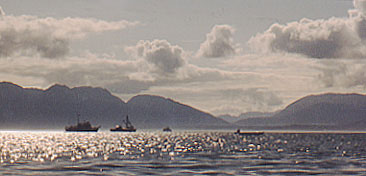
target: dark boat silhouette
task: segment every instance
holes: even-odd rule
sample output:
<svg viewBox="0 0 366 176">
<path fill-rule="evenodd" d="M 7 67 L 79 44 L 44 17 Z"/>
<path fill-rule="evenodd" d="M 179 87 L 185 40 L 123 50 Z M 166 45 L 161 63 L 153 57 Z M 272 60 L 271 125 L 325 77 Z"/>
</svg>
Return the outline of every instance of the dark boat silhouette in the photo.
<svg viewBox="0 0 366 176">
<path fill-rule="evenodd" d="M 262 135 L 265 133 L 263 131 L 259 131 L 245 132 L 241 132 L 239 128 L 234 134 L 243 135 Z"/>
<path fill-rule="evenodd" d="M 163 132 L 172 132 L 172 131 L 169 127 L 165 127 L 164 129 L 163 127 Z"/>
<path fill-rule="evenodd" d="M 75 125 L 67 126 L 65 127 L 65 131 L 72 132 L 97 132 L 99 130 L 100 126 L 92 126 L 90 122 L 89 121 L 79 122 L 79 116 L 80 116 L 78 113 L 77 124 Z"/>
<path fill-rule="evenodd" d="M 123 120 L 123 122 L 125 127 L 123 127 L 120 125 L 116 125 L 116 127 L 111 129 L 110 130 L 110 131 L 115 132 L 135 132 L 136 130 L 136 129 L 129 120 L 128 115 L 126 116 L 126 120 Z"/>
</svg>

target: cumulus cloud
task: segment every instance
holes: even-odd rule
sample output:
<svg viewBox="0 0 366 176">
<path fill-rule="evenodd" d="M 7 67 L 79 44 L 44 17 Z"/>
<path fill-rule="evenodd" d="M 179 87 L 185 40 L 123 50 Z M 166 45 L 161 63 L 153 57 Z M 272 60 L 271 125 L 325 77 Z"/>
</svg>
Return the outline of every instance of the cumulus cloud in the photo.
<svg viewBox="0 0 366 176">
<path fill-rule="evenodd" d="M 238 50 L 238 45 L 233 42 L 233 38 L 234 28 L 228 25 L 216 25 L 212 28 L 211 32 L 206 35 L 206 39 L 200 46 L 200 48 L 197 53 L 197 56 L 200 57 L 215 58 L 220 57 L 231 56 L 237 54 Z"/>
<path fill-rule="evenodd" d="M 311 58 L 366 58 L 366 17 L 364 14 L 365 1 L 355 0 L 354 3 L 357 10 L 349 10 L 349 18 L 337 18 L 333 17 L 327 20 L 321 19 L 317 20 L 303 19 L 298 22 L 292 22 L 285 25 L 273 24 L 268 30 L 263 33 L 258 34 L 250 39 L 248 43 L 250 47 L 256 51 L 265 52 L 284 52 L 301 54 Z"/>
<path fill-rule="evenodd" d="M 306 59 L 313 61 L 310 65 L 298 66 L 289 66 L 299 70 L 308 67 L 308 73 L 317 74 L 313 76 L 313 81 L 305 80 L 311 86 L 309 90 L 314 90 L 318 88 L 330 91 L 363 91 L 366 87 L 366 70 L 365 72 L 366 63 L 366 0 L 353 0 L 355 9 L 348 10 L 349 17 L 339 18 L 334 17 L 327 19 L 309 20 L 311 19 L 303 19 L 297 22 L 292 22 L 284 25 L 278 24 L 273 24 L 268 30 L 253 37 L 248 42 L 249 46 L 256 51 L 262 52 L 267 54 L 280 53 L 284 57 L 289 54 L 302 55 L 308 58 L 318 58 L 322 60 Z M 288 61 L 283 63 L 289 63 Z"/>
<path fill-rule="evenodd" d="M 33 16 L 3 16 L 0 19 L 0 57 L 6 57 L 20 55 L 37 55 L 48 58 L 57 58 L 65 56 L 69 50 L 69 44 L 71 40 L 81 39 L 90 33 L 95 33 L 114 30 L 120 30 L 132 25 L 136 25 L 136 22 L 121 21 L 111 22 L 93 19 L 75 18 L 69 18 L 58 19 L 49 17 L 47 18 L 41 18 Z"/>
<path fill-rule="evenodd" d="M 136 45 L 125 48 L 126 52 L 130 53 L 136 57 L 141 58 L 152 66 L 153 71 L 163 75 L 170 75 L 176 73 L 179 68 L 183 67 L 186 63 L 184 56 L 184 50 L 180 47 L 176 45 L 171 45 L 168 41 L 164 40 L 160 40 L 146 41 L 140 40 Z"/>
<path fill-rule="evenodd" d="M 353 3 L 355 8 L 359 11 L 363 13 L 365 13 L 366 11 L 366 0 L 354 0 Z"/>
</svg>

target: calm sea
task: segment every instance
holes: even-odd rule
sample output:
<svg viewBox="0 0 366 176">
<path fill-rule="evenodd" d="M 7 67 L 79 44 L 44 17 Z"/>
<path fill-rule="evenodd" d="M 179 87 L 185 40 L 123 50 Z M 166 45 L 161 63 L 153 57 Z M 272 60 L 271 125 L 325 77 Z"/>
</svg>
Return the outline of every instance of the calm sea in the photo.
<svg viewBox="0 0 366 176">
<path fill-rule="evenodd" d="M 236 135 L 232 132 L 187 132 L 183 131 L 168 133 L 150 131 L 152 132 L 120 133 L 101 132 L 95 133 L 36 132 L 0 132 L 1 165 L 0 170 L 0 175 L 270 175 L 366 175 L 366 134 L 304 133 L 268 133 L 258 136 L 242 136 Z"/>
</svg>

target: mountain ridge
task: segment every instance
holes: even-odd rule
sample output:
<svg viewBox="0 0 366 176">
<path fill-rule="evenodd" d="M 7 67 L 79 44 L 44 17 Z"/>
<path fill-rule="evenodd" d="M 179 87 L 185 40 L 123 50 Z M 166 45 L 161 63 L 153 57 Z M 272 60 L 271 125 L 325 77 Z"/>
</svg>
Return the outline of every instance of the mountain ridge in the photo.
<svg viewBox="0 0 366 176">
<path fill-rule="evenodd" d="M 336 129 L 366 129 L 366 95 L 354 93 L 329 93 L 305 96 L 291 103 L 281 111 L 268 113 L 256 112 L 243 113 L 239 116 L 234 118 L 242 118 L 240 120 L 230 123 L 213 115 L 172 99 L 156 95 L 141 94 L 132 97 L 126 102 L 110 93 L 107 89 L 96 87 L 84 86 L 71 88 L 65 85 L 55 84 L 46 89 L 29 88 L 25 88 L 10 82 L 0 82 L 0 119 L 3 121 L 0 124 L 0 129 L 63 129 L 64 126 L 76 123 L 76 115 L 81 114 L 81 120 L 89 120 L 92 124 L 101 125 L 105 131 L 117 124 L 120 124 L 126 115 L 128 114 L 132 123 L 138 128 L 142 129 L 153 128 L 162 128 L 169 125 L 173 128 L 209 129 L 226 128 L 232 129 L 239 127 L 247 128 L 256 127 L 264 129 L 280 129 L 293 128 L 298 129 L 302 128 L 315 129 L 327 128 Z"/>
<path fill-rule="evenodd" d="M 287 106 L 281 111 L 268 118 L 262 118 L 246 119 L 238 121 L 237 124 L 244 126 L 265 126 L 269 127 L 290 126 L 330 126 L 335 127 L 338 129 L 351 129 L 349 125 L 358 121 L 364 121 L 366 118 L 366 95 L 354 93 L 324 93 L 326 94 L 310 95 L 306 96 L 295 101 Z M 357 129 L 366 128 L 366 126 L 356 125 Z"/>
<path fill-rule="evenodd" d="M 0 129 L 63 129 L 65 125 L 75 124 L 77 114 L 80 114 L 82 120 L 87 120 L 94 124 L 102 125 L 102 129 L 107 130 L 122 122 L 126 115 L 128 114 L 132 123 L 139 128 L 162 128 L 166 126 L 171 126 L 177 128 L 189 128 L 187 127 L 197 128 L 204 126 L 208 128 L 211 126 L 229 125 L 229 124 L 209 114 L 189 106 L 161 96 L 146 95 L 138 95 L 125 102 L 119 98 L 113 95 L 107 90 L 102 88 L 85 86 L 70 88 L 65 85 L 55 84 L 46 89 L 24 88 L 18 85 L 8 82 L 0 82 L 0 119 L 4 122 L 0 124 Z M 141 99 L 140 103 L 135 100 Z"/>
</svg>

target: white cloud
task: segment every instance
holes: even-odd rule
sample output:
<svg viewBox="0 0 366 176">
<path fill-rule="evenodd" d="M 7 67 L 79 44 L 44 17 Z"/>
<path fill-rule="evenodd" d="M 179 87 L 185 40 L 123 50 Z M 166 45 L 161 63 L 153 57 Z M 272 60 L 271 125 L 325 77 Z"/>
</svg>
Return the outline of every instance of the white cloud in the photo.
<svg viewBox="0 0 366 176">
<path fill-rule="evenodd" d="M 171 45 L 168 41 L 164 40 L 160 40 L 146 41 L 140 40 L 136 45 L 125 48 L 125 51 L 129 53 L 138 58 L 141 58 L 152 66 L 152 71 L 164 76 L 168 76 L 176 74 L 178 70 L 186 64 L 184 56 L 184 50 L 180 47 L 176 45 Z"/>
<path fill-rule="evenodd" d="M 366 11 L 366 0 L 354 0 L 353 3 L 355 8 L 359 11 L 363 13 L 365 13 Z"/>
<path fill-rule="evenodd" d="M 231 56 L 237 54 L 239 49 L 238 50 L 238 45 L 233 42 L 233 34 L 236 30 L 234 28 L 228 25 L 216 25 L 212 28 L 211 32 L 206 35 L 206 39 L 200 46 L 200 48 L 197 53 L 197 56 L 200 57 L 215 58 L 220 57 Z"/>
<path fill-rule="evenodd" d="M 2 16 L 0 19 L 0 57 L 19 56 L 25 55 L 29 56 L 38 55 L 47 58 L 57 58 L 65 56 L 69 51 L 69 43 L 71 40 L 80 39 L 91 33 L 95 33 L 114 30 L 120 30 L 132 25 L 136 25 L 138 22 L 129 22 L 124 20 L 113 22 L 109 22 L 101 20 L 78 18 L 69 18 L 58 19 L 49 17 L 45 18 L 41 18 L 33 16 L 24 16 Z"/>
<path fill-rule="evenodd" d="M 274 53 L 291 53 L 303 55 L 309 58 L 318 58 L 322 59 L 308 66 L 308 72 L 315 74 L 313 83 L 309 85 L 314 85 L 313 91 L 325 90 L 338 91 L 347 90 L 348 92 L 352 90 L 360 91 L 366 88 L 366 71 L 364 71 L 366 66 L 365 57 L 366 59 L 366 0 L 353 0 L 355 9 L 349 10 L 349 17 L 345 18 L 337 18 L 333 17 L 325 20 L 321 19 L 315 20 L 303 19 L 298 22 L 292 22 L 285 25 L 273 24 L 268 30 L 263 33 L 258 34 L 250 39 L 248 43 L 254 50 L 272 55 Z M 288 73 L 296 73 L 296 71 L 282 68 L 284 70 L 289 70 Z M 293 65 L 292 67 L 301 70 L 299 65 Z M 302 57 L 296 57 L 297 60 Z M 294 61 L 285 61 L 292 63 Z"/>
<path fill-rule="evenodd" d="M 250 39 L 248 43 L 253 50 L 263 52 L 284 52 L 301 54 L 311 58 L 366 58 L 366 17 L 363 13 L 365 3 L 364 1 L 356 0 L 355 3 L 357 10 L 349 10 L 349 18 L 337 18 L 333 17 L 327 20 L 321 19 L 315 20 L 303 19 L 298 22 L 292 22 L 285 25 L 273 24 L 268 30 L 263 33 L 258 34 Z"/>
<path fill-rule="evenodd" d="M 291 22 L 284 25 L 274 24 L 266 31 L 251 38 L 248 43 L 253 50 L 258 51 L 255 55 L 259 53 L 266 55 L 265 59 L 259 59 L 254 57 L 258 62 L 254 69 L 263 71 L 263 69 L 268 70 L 277 75 L 279 70 L 287 77 L 287 92 L 300 91 L 296 94 L 299 98 L 301 94 L 332 92 L 363 92 L 366 88 L 366 70 L 365 72 L 366 63 L 366 0 L 353 0 L 355 9 L 348 10 L 349 16 L 344 18 L 338 18 L 334 17 L 327 19 L 321 19 L 315 20 L 303 19 L 298 22 Z M 227 62 L 236 68 L 248 64 L 249 60 L 238 60 Z M 269 58 L 274 55 L 282 55 L 282 58 Z M 272 65 L 278 69 L 270 70 L 274 67 L 265 67 L 265 65 Z M 275 85 L 275 89 L 280 89 L 281 85 Z M 300 81 L 291 79 L 291 75 L 292 75 Z M 248 67 L 255 62 L 251 61 Z M 311 76 L 313 81 L 308 80 Z M 319 58 L 317 59 L 308 59 L 310 58 Z M 298 91 L 294 85 L 297 85 Z"/>
</svg>

